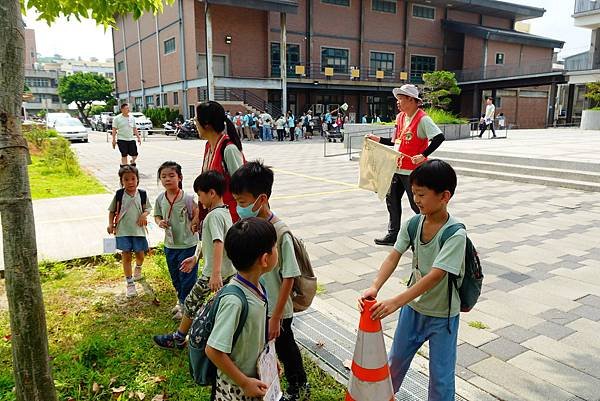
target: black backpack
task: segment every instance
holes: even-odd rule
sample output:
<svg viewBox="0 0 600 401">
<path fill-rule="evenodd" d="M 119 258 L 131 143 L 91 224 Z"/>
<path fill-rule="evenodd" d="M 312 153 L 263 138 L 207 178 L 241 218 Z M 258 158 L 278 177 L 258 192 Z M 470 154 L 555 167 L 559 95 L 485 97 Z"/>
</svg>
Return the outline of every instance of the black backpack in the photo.
<svg viewBox="0 0 600 401">
<path fill-rule="evenodd" d="M 116 226 L 120 220 L 120 215 L 125 189 L 121 188 L 116 191 L 115 197 L 116 205 L 114 217 L 113 224 L 116 228 Z M 137 189 L 140 195 L 140 198 L 142 211 L 145 211 L 146 207 L 147 196 L 147 192 L 142 189 Z"/>
<path fill-rule="evenodd" d="M 207 356 L 205 352 L 205 348 L 209 337 L 213 329 L 217 313 L 221 299 L 227 295 L 233 295 L 238 297 L 242 303 L 242 309 L 237 327 L 233 337 L 232 348 L 234 347 L 247 319 L 248 311 L 248 303 L 245 294 L 242 289 L 234 285 L 226 285 L 211 298 L 200 312 L 194 319 L 189 332 L 189 363 L 190 373 L 195 382 L 199 385 L 203 386 L 212 385 L 216 382 L 217 368 Z"/>
<path fill-rule="evenodd" d="M 457 288 L 460 300 L 460 312 L 469 312 L 475 305 L 481 293 L 483 278 L 484 277 L 479 257 L 475 247 L 471 240 L 467 237 L 466 241 L 465 258 L 465 272 L 460 288 L 457 284 L 458 275 L 447 273 L 448 281 L 448 315 L 449 317 L 453 291 L 453 287 Z M 408 226 L 408 231 L 411 249 L 414 255 L 415 249 L 414 245 L 419 223 L 421 219 L 421 214 L 413 216 L 409 221 Z M 458 223 L 445 228 L 439 240 L 441 249 L 447 239 L 454 235 L 460 229 L 466 229 L 463 223 Z M 408 283 L 412 282 L 412 274 Z"/>
<path fill-rule="evenodd" d="M 250 127 L 254 126 L 255 123 L 254 118 L 255 117 L 249 116 L 248 121 L 248 126 Z"/>
</svg>

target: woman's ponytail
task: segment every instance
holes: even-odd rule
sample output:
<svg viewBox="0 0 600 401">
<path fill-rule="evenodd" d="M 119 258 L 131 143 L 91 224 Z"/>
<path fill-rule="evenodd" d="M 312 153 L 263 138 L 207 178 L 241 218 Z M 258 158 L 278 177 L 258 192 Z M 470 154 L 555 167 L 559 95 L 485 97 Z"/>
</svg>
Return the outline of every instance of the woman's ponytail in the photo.
<svg viewBox="0 0 600 401">
<path fill-rule="evenodd" d="M 236 147 L 237 147 L 239 151 L 242 151 L 242 143 L 237 131 L 233 123 L 229 118 L 225 117 L 226 128 L 227 130 L 227 134 L 232 143 L 234 143 Z"/>
</svg>

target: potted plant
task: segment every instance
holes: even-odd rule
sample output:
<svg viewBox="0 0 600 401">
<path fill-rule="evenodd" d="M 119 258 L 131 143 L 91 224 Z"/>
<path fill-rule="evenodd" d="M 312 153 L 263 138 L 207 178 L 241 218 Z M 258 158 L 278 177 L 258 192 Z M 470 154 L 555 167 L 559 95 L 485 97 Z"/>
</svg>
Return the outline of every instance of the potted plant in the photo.
<svg viewBox="0 0 600 401">
<path fill-rule="evenodd" d="M 582 115 L 581 119 L 580 128 L 586 130 L 600 130 L 600 82 L 592 82 L 586 84 L 586 89 L 585 98 L 589 99 L 591 107 L 582 111 Z"/>
</svg>

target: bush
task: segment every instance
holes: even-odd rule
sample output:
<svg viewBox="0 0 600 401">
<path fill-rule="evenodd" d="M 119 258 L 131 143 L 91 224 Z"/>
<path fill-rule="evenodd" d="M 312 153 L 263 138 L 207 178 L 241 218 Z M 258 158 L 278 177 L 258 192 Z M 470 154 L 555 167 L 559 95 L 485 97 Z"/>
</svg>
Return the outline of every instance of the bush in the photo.
<svg viewBox="0 0 600 401">
<path fill-rule="evenodd" d="M 70 143 L 67 139 L 60 137 L 50 140 L 42 158 L 42 161 L 45 167 L 49 169 L 61 171 L 71 176 L 75 176 L 81 173 L 78 161 L 73 151 L 70 147 Z"/>
<path fill-rule="evenodd" d="M 468 123 L 468 120 L 459 117 L 450 112 L 440 109 L 430 108 L 425 110 L 425 111 L 432 119 L 436 124 L 464 124 Z"/>
<path fill-rule="evenodd" d="M 425 102 L 430 104 L 432 108 L 441 109 L 447 109 L 452 101 L 451 97 L 459 95 L 462 90 L 458 87 L 456 78 L 454 73 L 447 71 L 435 71 L 433 72 L 423 74 L 424 85 L 423 92 L 423 98 Z"/>
<path fill-rule="evenodd" d="M 144 113 L 152 122 L 155 127 L 162 127 L 163 124 L 168 121 L 172 121 L 180 117 L 179 110 L 175 109 L 171 109 L 167 107 L 161 108 L 150 108 L 145 110 Z"/>
<path fill-rule="evenodd" d="M 46 128 L 41 126 L 37 126 L 33 125 L 23 129 L 24 135 L 28 142 L 32 144 L 39 150 L 43 150 L 46 146 L 50 138 L 57 138 L 58 134 L 55 130 Z"/>
</svg>

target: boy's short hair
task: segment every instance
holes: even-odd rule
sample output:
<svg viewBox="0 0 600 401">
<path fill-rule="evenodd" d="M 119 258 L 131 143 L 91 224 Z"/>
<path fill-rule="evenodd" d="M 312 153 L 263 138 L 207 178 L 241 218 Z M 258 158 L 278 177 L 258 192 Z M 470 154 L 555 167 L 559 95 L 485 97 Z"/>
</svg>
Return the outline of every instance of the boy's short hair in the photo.
<svg viewBox="0 0 600 401">
<path fill-rule="evenodd" d="M 274 173 L 270 166 L 265 166 L 261 160 L 256 160 L 247 163 L 239 168 L 235 172 L 231 177 L 230 185 L 230 189 L 233 194 L 241 194 L 246 192 L 251 193 L 256 199 L 260 194 L 265 194 L 270 198 L 272 192 L 272 188 L 274 180 Z"/>
<path fill-rule="evenodd" d="M 227 232 L 224 244 L 225 250 L 229 258 L 237 270 L 242 272 L 247 271 L 254 265 L 259 257 L 266 253 L 271 253 L 277 241 L 277 235 L 274 226 L 266 220 L 256 217 L 251 217 L 239 221 L 232 226 Z"/>
<path fill-rule="evenodd" d="M 218 196 L 222 197 L 225 191 L 226 184 L 225 177 L 219 172 L 215 170 L 209 170 L 199 175 L 195 180 L 193 184 L 194 192 L 198 193 L 200 191 L 208 193 L 211 189 L 215 191 Z"/>
<path fill-rule="evenodd" d="M 128 106 L 128 103 L 122 103 L 120 106 L 121 111 L 123 108 Z"/>
<path fill-rule="evenodd" d="M 457 177 L 455 172 L 451 165 L 442 160 L 436 159 L 431 159 L 417 167 L 410 175 L 410 184 L 425 187 L 434 191 L 437 193 L 441 193 L 448 190 L 453 196 L 457 185 Z"/>
<path fill-rule="evenodd" d="M 125 173 L 132 173 L 136 175 L 137 180 L 139 183 L 139 174 L 138 169 L 134 166 L 129 165 L 125 165 L 121 167 L 120 168 L 118 172 L 119 178 L 120 183 L 122 183 L 122 179 Z"/>
</svg>

